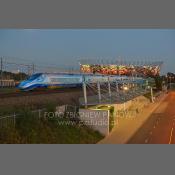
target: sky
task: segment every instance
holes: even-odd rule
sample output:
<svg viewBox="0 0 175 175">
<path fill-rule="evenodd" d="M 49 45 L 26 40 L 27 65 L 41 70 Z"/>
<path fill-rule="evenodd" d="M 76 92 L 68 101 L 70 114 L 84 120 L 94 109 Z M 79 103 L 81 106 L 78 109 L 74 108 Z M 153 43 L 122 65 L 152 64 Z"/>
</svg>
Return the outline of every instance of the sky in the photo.
<svg viewBox="0 0 175 175">
<path fill-rule="evenodd" d="M 113 60 L 118 58 L 131 61 L 131 60 L 156 61 L 165 61 L 161 72 L 169 72 L 167 71 L 175 72 L 175 30 L 151 29 L 81 29 L 77 30 L 69 29 L 58 29 L 54 30 L 38 29 L 0 29 L 0 56 L 11 57 L 15 57 L 15 61 L 20 62 L 21 58 L 30 62 L 40 65 L 69 66 L 78 65 L 78 60 L 85 58 L 94 59 L 106 59 Z"/>
</svg>

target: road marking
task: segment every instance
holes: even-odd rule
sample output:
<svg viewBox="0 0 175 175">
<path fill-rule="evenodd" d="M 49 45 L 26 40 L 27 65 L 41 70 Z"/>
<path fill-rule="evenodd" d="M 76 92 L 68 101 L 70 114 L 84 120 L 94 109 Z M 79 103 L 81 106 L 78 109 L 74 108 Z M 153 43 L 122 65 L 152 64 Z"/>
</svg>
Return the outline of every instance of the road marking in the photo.
<svg viewBox="0 0 175 175">
<path fill-rule="evenodd" d="M 169 142 L 170 145 L 172 141 L 173 132 L 174 128 L 172 128 L 171 131 Z"/>
</svg>

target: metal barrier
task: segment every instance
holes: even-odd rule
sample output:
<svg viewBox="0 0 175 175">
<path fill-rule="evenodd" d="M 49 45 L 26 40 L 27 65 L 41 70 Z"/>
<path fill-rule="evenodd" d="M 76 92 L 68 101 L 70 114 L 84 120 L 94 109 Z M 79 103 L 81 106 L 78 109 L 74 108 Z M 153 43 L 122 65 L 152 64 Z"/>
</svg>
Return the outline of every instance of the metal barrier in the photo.
<svg viewBox="0 0 175 175">
<path fill-rule="evenodd" d="M 14 126 L 14 128 L 16 124 L 16 120 L 19 118 L 21 118 L 22 114 L 17 114 L 15 113 L 10 115 L 4 116 L 0 116 L 0 128 L 4 128 L 5 126 L 5 128 L 9 126 L 12 127 L 10 126 Z M 44 109 L 38 109 L 30 112 L 33 113 L 38 113 L 38 118 L 41 118 L 41 112 L 45 111 L 45 107 Z"/>
<path fill-rule="evenodd" d="M 114 103 L 118 103 L 120 104 L 126 102 L 135 98 L 141 95 L 143 95 L 149 92 L 149 90 L 141 89 L 137 89 L 137 90 L 125 92 L 121 91 L 117 92 L 111 92 L 111 96 L 109 96 L 109 93 L 101 94 L 101 99 L 99 102 L 99 97 L 98 95 L 88 96 L 87 99 L 87 104 L 90 105 L 108 104 Z M 79 101 L 80 105 L 84 106 L 85 104 L 84 97 L 80 97 L 82 98 L 79 98 Z"/>
<path fill-rule="evenodd" d="M 10 126 L 15 126 L 16 122 L 16 114 L 14 113 L 13 115 L 5 116 L 1 116 L 0 119 L 0 128 L 2 128 Z"/>
</svg>

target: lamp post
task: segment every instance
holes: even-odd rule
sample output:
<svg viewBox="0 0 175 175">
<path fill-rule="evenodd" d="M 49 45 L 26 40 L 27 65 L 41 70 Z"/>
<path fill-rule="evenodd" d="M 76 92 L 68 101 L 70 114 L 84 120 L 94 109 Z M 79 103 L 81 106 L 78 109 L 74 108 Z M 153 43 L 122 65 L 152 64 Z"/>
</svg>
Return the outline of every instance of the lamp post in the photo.
<svg viewBox="0 0 175 175">
<path fill-rule="evenodd" d="M 111 98 L 112 94 L 111 96 L 111 91 L 110 78 L 108 76 L 108 89 L 110 101 L 111 104 Z"/>
<path fill-rule="evenodd" d="M 101 91 L 100 82 L 97 82 L 98 95 L 99 103 L 101 103 Z"/>
<path fill-rule="evenodd" d="M 87 93 L 86 86 L 85 77 L 83 75 L 83 90 L 84 98 L 85 108 L 87 108 Z"/>
<path fill-rule="evenodd" d="M 151 86 L 147 86 L 147 87 L 150 91 L 151 98 L 151 102 L 154 103 L 154 101 L 153 88 Z"/>
<path fill-rule="evenodd" d="M 154 99 L 153 92 L 153 88 L 151 86 L 151 99 L 152 103 L 154 103 Z"/>
<path fill-rule="evenodd" d="M 128 91 L 128 87 L 126 86 L 123 87 L 124 93 L 124 112 L 126 109 L 126 99 L 125 94 L 126 96 L 126 91 Z"/>
</svg>

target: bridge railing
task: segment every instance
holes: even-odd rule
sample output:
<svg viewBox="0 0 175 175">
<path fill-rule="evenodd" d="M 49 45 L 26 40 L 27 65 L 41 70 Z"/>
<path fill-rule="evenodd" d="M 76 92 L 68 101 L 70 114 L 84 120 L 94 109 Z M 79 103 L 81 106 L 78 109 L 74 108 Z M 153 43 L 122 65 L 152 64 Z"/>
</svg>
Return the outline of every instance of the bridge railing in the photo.
<svg viewBox="0 0 175 175">
<path fill-rule="evenodd" d="M 116 103 L 120 104 L 126 102 L 135 98 L 141 95 L 143 95 L 149 92 L 148 90 L 142 89 L 136 89 L 138 90 L 133 90 L 126 92 L 121 91 L 117 92 L 111 92 L 111 96 L 110 97 L 108 93 L 102 94 L 101 95 L 101 100 L 99 100 L 99 96 L 97 95 L 95 95 L 87 96 L 87 105 L 94 105 L 107 104 Z M 79 101 L 80 105 L 84 106 L 85 104 L 84 97 L 80 97 L 82 98 L 79 98 Z"/>
</svg>

